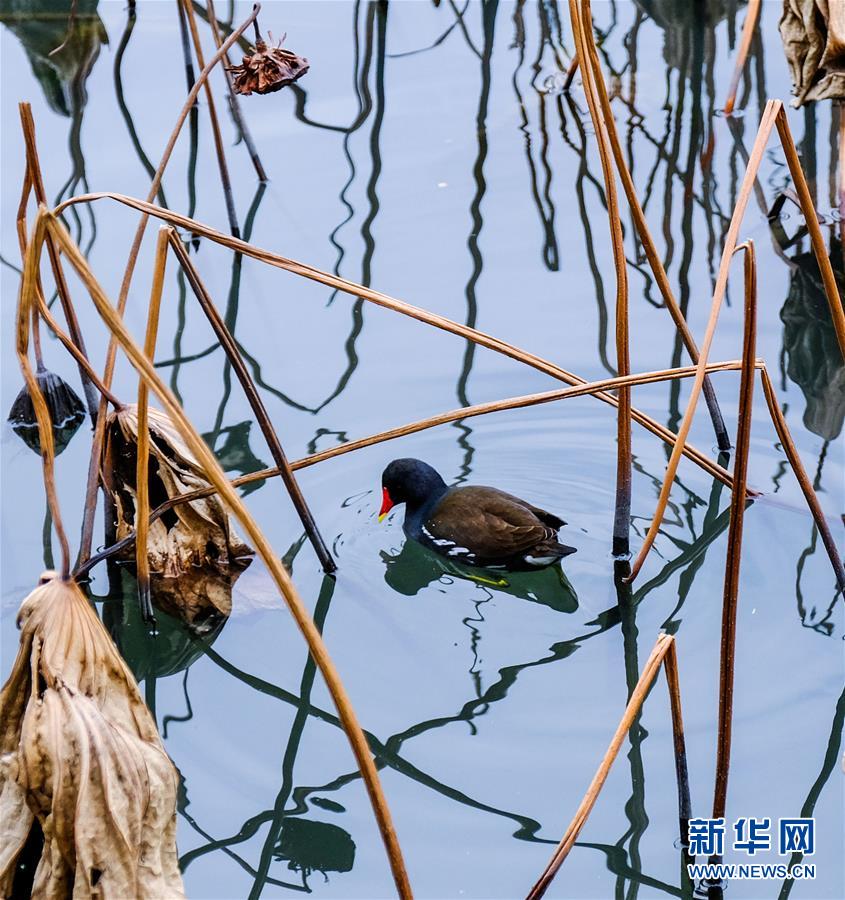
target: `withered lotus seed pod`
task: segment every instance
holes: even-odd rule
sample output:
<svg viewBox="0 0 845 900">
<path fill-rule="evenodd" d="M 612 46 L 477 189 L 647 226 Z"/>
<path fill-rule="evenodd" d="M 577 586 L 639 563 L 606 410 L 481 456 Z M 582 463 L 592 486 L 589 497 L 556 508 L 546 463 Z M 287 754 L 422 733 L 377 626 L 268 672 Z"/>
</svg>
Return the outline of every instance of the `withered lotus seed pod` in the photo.
<svg viewBox="0 0 845 900">
<path fill-rule="evenodd" d="M 36 371 L 36 378 L 46 403 L 51 419 L 55 451 L 57 455 L 63 451 L 86 417 L 84 405 L 72 388 L 59 376 L 41 367 Z M 9 413 L 8 420 L 14 432 L 36 453 L 41 452 L 37 421 L 31 396 L 28 387 L 24 386 L 16 398 Z"/>
<path fill-rule="evenodd" d="M 308 60 L 280 46 L 284 39 L 275 47 L 268 45 L 258 33 L 256 27 L 256 41 L 253 54 L 243 56 L 243 64 L 229 68 L 233 78 L 233 86 L 236 93 L 246 95 L 254 93 L 263 94 L 275 92 L 299 79 L 309 70 Z"/>
</svg>

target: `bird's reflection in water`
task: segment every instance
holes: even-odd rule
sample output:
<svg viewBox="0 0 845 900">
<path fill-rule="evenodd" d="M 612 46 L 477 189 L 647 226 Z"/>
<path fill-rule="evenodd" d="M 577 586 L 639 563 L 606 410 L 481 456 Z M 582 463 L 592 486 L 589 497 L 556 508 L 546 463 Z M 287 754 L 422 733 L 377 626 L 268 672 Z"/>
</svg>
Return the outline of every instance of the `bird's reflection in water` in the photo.
<svg viewBox="0 0 845 900">
<path fill-rule="evenodd" d="M 394 555 L 381 551 L 381 557 L 385 564 L 385 581 L 394 590 L 406 596 L 414 596 L 432 583 L 448 584 L 455 578 L 471 582 L 491 594 L 502 593 L 541 604 L 560 612 L 571 613 L 577 610 L 578 604 L 576 593 L 559 564 L 531 572 L 507 572 L 466 566 L 435 554 L 416 542 L 410 540 L 405 542 L 400 552 Z"/>
</svg>

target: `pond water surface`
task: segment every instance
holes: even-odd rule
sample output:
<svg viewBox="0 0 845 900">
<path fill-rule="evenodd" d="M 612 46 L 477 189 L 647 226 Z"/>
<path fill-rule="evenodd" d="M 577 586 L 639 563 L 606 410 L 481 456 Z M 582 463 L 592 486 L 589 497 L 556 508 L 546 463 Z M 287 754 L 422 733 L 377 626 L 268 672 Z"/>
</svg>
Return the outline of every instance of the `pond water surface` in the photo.
<svg viewBox="0 0 845 900">
<path fill-rule="evenodd" d="M 302 470 L 299 481 L 339 566 L 336 582 L 326 581 L 281 484 L 272 480 L 244 493 L 315 614 L 377 757 L 415 892 L 420 898 L 523 897 L 544 866 L 583 795 L 660 628 L 677 634 L 694 813 L 708 816 L 713 788 L 722 589 L 730 495 L 690 461 L 682 461 L 664 526 L 630 597 L 619 605 L 609 550 L 614 507 L 615 417 L 610 407 L 588 397 L 453 423 Z M 568 96 L 559 89 L 573 44 L 566 5 L 546 2 L 267 3 L 261 25 L 311 61 L 311 70 L 294 90 L 244 99 L 243 108 L 271 181 L 262 190 L 227 113 L 221 74 L 213 80 L 241 226 L 252 242 L 507 339 L 591 380 L 615 374 L 613 269 L 600 164 L 580 81 Z M 102 565 L 90 585 L 140 680 L 182 779 L 177 836 L 187 892 L 193 898 L 392 896 L 393 885 L 368 801 L 330 700 L 265 569 L 255 561 L 235 583 L 233 616 L 213 638 L 193 639 L 163 616 L 156 640 L 140 627 L 130 574 L 110 583 Z M 845 898 L 842 732 L 845 713 L 842 603 L 821 543 L 757 389 L 748 480 L 764 494 L 747 512 L 739 604 L 734 736 L 727 818 L 814 815 L 818 820 L 815 882 L 734 882 L 728 898 Z M 780 3 L 765 2 L 734 121 L 721 116 L 744 13 L 733 4 L 644 1 L 593 4 L 618 127 L 650 225 L 694 334 L 702 336 L 727 223 L 766 97 L 789 98 L 790 80 L 777 29 Z M 290 458 L 458 406 L 554 388 L 556 382 L 518 363 L 347 295 L 246 259 L 236 282 L 230 252 L 202 240 L 193 257 L 244 351 Z M 87 78 L 51 65 L 45 53 L 63 39 L 66 11 L 42 32 L 5 15 L 2 33 L 2 253 L 7 263 L 19 263 L 14 226 L 24 162 L 15 104 L 31 101 L 49 197 L 104 189 L 142 197 L 186 93 L 175 5 L 144 0 L 131 15 L 123 2 L 88 2 Z M 766 359 L 790 428 L 839 541 L 843 504 L 843 368 L 814 291 L 807 237 L 788 243 L 803 221 L 792 203 L 770 224 L 764 210 L 790 182 L 782 152 L 772 141 L 741 234 L 757 243 L 760 297 L 758 354 Z M 380 472 L 392 457 L 411 455 L 432 462 L 448 481 L 495 484 L 563 515 L 565 542 L 578 547 L 563 569 L 498 585 L 467 581 L 404 542 L 400 510 L 378 525 Z M 683 896 L 668 696 L 661 675 L 550 895 L 575 898 Z M 203 315 L 170 268 L 156 362 L 232 475 L 270 465 L 270 453 Z M 3 425 L 2 673 L 16 653 L 16 609 L 52 556 L 44 544 L 44 499 L 38 458 Z M 687 363 L 625 213 L 634 372 Z M 226 212 L 203 98 L 195 161 L 186 130 L 163 180 L 166 204 L 227 231 Z M 840 246 L 835 214 L 837 111 L 823 103 L 788 115 L 833 249 Z M 112 298 L 117 293 L 137 215 L 104 199 L 67 219 Z M 650 523 L 667 457 L 666 446 L 634 426 L 633 548 Z M 57 460 L 60 500 L 70 535 L 78 534 L 91 441 L 84 426 Z M 17 272 L 2 266 L 2 404 L 8 410 L 21 385 L 12 347 Z M 690 383 L 636 387 L 633 402 L 672 429 L 681 421 Z M 742 297 L 737 265 L 712 358 L 736 359 L 741 353 Z M 143 333 L 156 227 L 149 227 L 129 300 L 126 318 L 135 335 Z M 94 309 L 74 283 L 81 323 L 95 364 L 102 366 L 107 341 Z M 731 433 L 735 431 L 738 375 L 713 378 Z M 78 375 L 56 342 L 45 339 L 47 364 L 78 387 Z M 714 434 L 702 407 L 690 440 L 710 453 Z M 117 368 L 116 392 L 131 399 L 137 382 L 125 362 Z M 218 2 L 217 17 L 242 21 L 251 6 Z M 207 55 L 212 36 L 200 20 Z"/>
</svg>

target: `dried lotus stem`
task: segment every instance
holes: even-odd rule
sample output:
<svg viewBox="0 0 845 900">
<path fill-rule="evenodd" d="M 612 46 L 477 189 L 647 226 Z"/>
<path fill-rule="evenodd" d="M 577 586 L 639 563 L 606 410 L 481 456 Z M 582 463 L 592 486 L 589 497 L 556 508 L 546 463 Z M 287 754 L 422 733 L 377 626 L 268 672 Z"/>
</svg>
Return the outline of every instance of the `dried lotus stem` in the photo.
<svg viewBox="0 0 845 900">
<path fill-rule="evenodd" d="M 734 485 L 732 489 L 724 585 L 721 636 L 719 698 L 716 774 L 713 807 L 713 818 L 723 817 L 725 813 L 731 746 L 736 634 L 736 624 L 744 517 L 746 502 L 744 489 L 746 483 L 751 430 L 756 338 L 757 295 L 756 276 L 756 258 L 753 243 L 748 241 L 738 246 L 737 251 L 744 250 L 744 300 L 743 363 L 739 396 Z"/>
<path fill-rule="evenodd" d="M 834 327 L 841 352 L 845 360 L 845 311 L 838 289 L 835 277 L 811 195 L 791 133 L 783 104 L 779 101 L 768 101 L 776 109 L 776 125 L 784 153 L 799 201 L 819 268 Z"/>
<path fill-rule="evenodd" d="M 515 409 L 582 396 L 593 395 L 601 391 L 614 389 L 625 384 L 632 386 L 679 378 L 693 377 L 696 369 L 693 365 L 681 368 L 634 374 L 623 378 L 610 378 L 547 392 L 504 399 L 456 409 L 331 447 L 290 463 L 291 470 L 296 471 L 351 452 L 452 422 L 500 411 Z M 134 534 L 130 534 L 90 559 L 74 573 L 79 578 L 102 561 L 128 548 L 134 539 Z M 151 522 L 182 503 L 194 501 L 215 493 L 215 488 L 206 488 L 190 492 L 164 502 L 153 511 L 150 518 Z M 231 480 L 230 485 L 237 487 L 280 476 L 280 469 L 273 467 L 245 474 Z M 743 363 L 739 360 L 707 364 L 707 373 L 738 371 Z M 764 370 L 762 361 L 757 360 L 756 366 Z M 752 496 L 756 493 L 747 488 L 747 493 Z"/>
<path fill-rule="evenodd" d="M 257 3 L 248 17 L 223 43 L 200 73 L 181 110 L 153 178 L 147 200 L 152 202 L 158 194 L 164 172 L 169 161 L 184 122 L 193 108 L 198 94 L 214 67 L 254 20 L 261 9 Z M 78 563 L 84 562 L 90 555 L 92 541 L 99 473 L 99 461 L 102 450 L 105 428 L 105 414 L 98 416 L 92 447 L 86 491 L 86 498 Z M 118 296 L 117 312 L 123 316 L 135 267 L 149 216 L 143 215 L 134 236 Z M 110 340 L 106 355 L 103 382 L 107 388 L 111 387 L 117 351 L 114 341 Z M 100 413 L 105 413 L 104 400 L 100 407 Z"/>
<path fill-rule="evenodd" d="M 99 192 L 70 198 L 55 208 L 53 213 L 57 215 L 70 205 L 102 199 L 110 199 L 167 222 L 190 233 L 204 237 L 231 250 L 270 265 L 323 284 L 344 293 L 367 301 L 464 338 L 534 368 L 570 385 L 587 384 L 586 380 L 538 356 L 485 333 L 367 287 L 224 234 L 196 220 L 144 201 L 114 192 Z M 732 481 L 730 473 L 692 445 L 683 442 L 681 452 L 711 475 L 728 486 Z M 636 408 L 632 408 L 631 415 L 634 420 L 672 447 L 676 442 L 676 435 L 665 426 Z M 594 395 L 603 402 L 616 407 L 619 401 L 612 393 L 600 392 Z"/>
<path fill-rule="evenodd" d="M 212 89 L 210 82 L 207 78 L 203 85 L 205 93 L 222 187 L 231 231 L 234 236 L 239 237 L 240 232 L 225 152 Z M 189 26 L 197 62 L 201 70 L 205 70 L 205 63 L 192 0 L 179 0 L 184 8 Z M 217 48 L 217 52 L 222 59 L 226 53 L 221 54 L 220 50 L 222 46 L 222 41 Z"/>
<path fill-rule="evenodd" d="M 37 421 L 45 491 L 52 520 L 61 551 L 61 576 L 64 581 L 70 578 L 70 555 L 69 544 L 63 524 L 56 490 L 54 465 L 55 457 L 52 423 L 38 379 L 32 369 L 28 355 L 33 303 L 37 290 L 38 270 L 46 229 L 46 221 L 40 207 L 25 254 L 23 273 L 18 301 L 16 347 L 20 367 L 31 398 Z"/>
<path fill-rule="evenodd" d="M 630 375 L 628 283 L 623 231 L 619 212 L 615 174 L 611 158 L 612 153 L 608 133 L 611 124 L 605 120 L 598 97 L 597 76 L 590 64 L 581 67 L 583 85 L 597 139 L 604 181 L 616 279 L 615 332 L 617 359 L 617 375 L 624 376 Z M 616 501 L 613 530 L 612 551 L 615 556 L 627 555 L 630 548 L 630 519 L 632 478 L 631 405 L 630 386 L 618 389 Z M 575 37 L 577 58 L 590 61 L 586 32 L 592 36 L 592 18 L 589 0 L 576 0 L 569 0 L 570 16 Z"/>
<path fill-rule="evenodd" d="M 730 266 L 737 243 L 739 231 L 768 138 L 775 124 L 776 106 L 771 100 L 767 105 L 754 143 L 725 241 L 708 320 L 697 366 L 698 370 L 678 432 L 677 442 L 670 456 L 661 488 L 656 510 L 642 546 L 633 563 L 627 580 L 632 581 L 638 574 L 653 544 L 663 520 L 671 489 L 680 460 L 680 450 L 687 438 L 703 383 L 706 365 L 727 286 Z"/>
<path fill-rule="evenodd" d="M 729 115 L 733 113 L 739 82 L 743 72 L 753 36 L 759 16 L 761 4 L 761 0 L 749 0 L 744 23 L 739 47 L 737 53 L 737 58 L 724 109 L 725 114 Z"/>
<path fill-rule="evenodd" d="M 170 233 L 170 244 L 200 305 L 223 348 L 240 382 L 281 474 L 285 486 L 324 570 L 328 574 L 335 572 L 337 567 L 321 535 L 300 487 L 293 474 L 282 446 L 259 394 L 233 338 L 222 319 L 190 258 L 171 228 Z"/>
<path fill-rule="evenodd" d="M 643 669 L 608 748 L 575 814 L 542 874 L 527 895 L 528 900 L 538 900 L 544 895 L 578 837 L 605 783 L 612 765 L 620 749 L 625 736 L 639 713 L 653 683 L 670 650 L 674 647 L 674 637 L 661 632 Z"/>
<path fill-rule="evenodd" d="M 87 363 L 87 351 L 58 253 L 49 233 L 46 237 L 47 249 L 57 293 L 73 344 Z M 19 113 L 26 150 L 27 176 L 31 183 L 37 204 L 47 204 L 47 198 L 41 170 L 36 141 L 35 127 L 30 104 L 22 101 L 19 105 Z M 93 392 L 90 375 L 85 366 L 74 353 L 80 369 L 80 374 L 88 408 L 92 423 L 96 423 L 97 407 L 97 399 Z M 43 296 L 39 278 L 36 287 Z"/>
<path fill-rule="evenodd" d="M 309 650 L 322 674 L 342 722 L 369 796 L 387 853 L 398 894 L 404 900 L 412 894 L 400 847 L 373 758 L 342 681 L 333 663 L 323 640 L 286 569 L 234 488 L 230 484 L 214 454 L 193 426 L 174 395 L 164 383 L 142 350 L 135 343 L 126 328 L 119 313 L 106 296 L 79 248 L 59 220 L 41 208 L 37 220 L 38 228 L 43 229 L 45 221 L 53 232 L 66 257 L 85 285 L 99 314 L 133 366 L 160 400 L 165 411 L 224 502 L 238 519 L 265 563 L 308 646 Z"/>
<path fill-rule="evenodd" d="M 584 24 L 583 32 L 611 148 L 639 239 L 666 307 L 694 364 L 699 360 L 699 351 L 682 311 L 674 295 L 664 266 L 652 236 L 620 143 L 591 27 L 591 19 Z M 717 445 L 722 452 L 730 449 L 730 441 L 711 381 L 708 377 L 704 382 L 703 392 L 713 424 Z"/>
<path fill-rule="evenodd" d="M 149 513 L 150 508 L 149 493 L 149 446 L 150 438 L 148 418 L 148 389 L 145 380 L 140 377 L 138 386 L 137 413 L 136 501 L 135 507 L 136 564 L 139 601 L 142 618 L 149 624 L 155 621 L 150 592 L 150 571 L 148 551 Z M 167 256 L 168 242 L 173 229 L 163 225 L 159 231 L 155 253 L 153 275 L 144 345 L 144 352 L 151 364 L 154 360 L 156 343 Z"/>
<path fill-rule="evenodd" d="M 238 96 L 234 89 L 233 78 L 231 72 L 232 65 L 228 52 L 224 56 L 224 68 L 231 113 L 241 134 L 260 182 L 265 182 L 269 180 L 260 158 L 247 122 L 243 115 Z M 213 0 L 207 0 L 207 15 L 216 47 L 219 49 L 223 42 L 214 6 Z"/>
</svg>

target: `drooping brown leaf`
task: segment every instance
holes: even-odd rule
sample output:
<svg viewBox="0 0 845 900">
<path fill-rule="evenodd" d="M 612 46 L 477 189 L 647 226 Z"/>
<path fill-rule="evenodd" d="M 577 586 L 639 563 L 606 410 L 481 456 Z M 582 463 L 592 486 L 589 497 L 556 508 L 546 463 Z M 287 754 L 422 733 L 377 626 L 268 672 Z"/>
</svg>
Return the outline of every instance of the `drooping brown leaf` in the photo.
<svg viewBox="0 0 845 900">
<path fill-rule="evenodd" d="M 0 895 L 10 897 L 17 860 L 36 817 L 45 839 L 34 877 L 32 896 L 55 898 L 143 898 L 184 896 L 175 843 L 178 773 L 164 750 L 153 720 L 132 675 L 79 586 L 47 572 L 39 585 L 23 602 L 17 619 L 22 632 L 18 654 L 0 699 Z"/>
<path fill-rule="evenodd" d="M 214 625 L 220 616 L 228 616 L 231 610 L 231 586 L 254 553 L 237 535 L 228 512 L 218 497 L 214 495 L 178 505 L 149 525 L 148 552 L 154 601 L 161 607 L 200 629 Z M 151 407 L 148 411 L 150 438 L 149 493 L 152 508 L 167 500 L 210 485 L 202 469 L 166 414 Z M 109 417 L 103 456 L 103 479 L 115 505 L 117 540 L 124 538 L 134 529 L 136 504 L 137 412 L 136 405 L 127 405 Z M 127 548 L 125 559 L 134 560 L 134 549 Z"/>
<path fill-rule="evenodd" d="M 241 65 L 232 66 L 229 70 L 233 77 L 233 86 L 236 93 L 246 95 L 254 93 L 264 94 L 275 92 L 287 85 L 291 84 L 308 72 L 310 66 L 308 60 L 291 51 L 281 48 L 281 41 L 278 47 L 269 46 L 263 39 L 258 38 L 253 53 L 244 57 Z"/>
<path fill-rule="evenodd" d="M 793 82 L 795 97 L 792 105 L 799 106 L 810 101 L 845 98 L 845 5 L 839 0 L 785 0 L 779 27 Z"/>
</svg>

